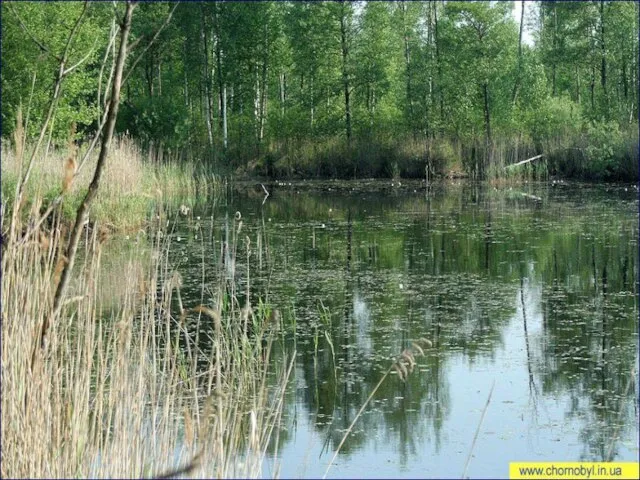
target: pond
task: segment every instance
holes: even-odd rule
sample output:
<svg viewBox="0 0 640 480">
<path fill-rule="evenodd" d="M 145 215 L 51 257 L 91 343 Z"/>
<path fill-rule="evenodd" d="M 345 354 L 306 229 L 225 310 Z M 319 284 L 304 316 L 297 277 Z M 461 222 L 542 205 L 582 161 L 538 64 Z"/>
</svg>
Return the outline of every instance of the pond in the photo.
<svg viewBox="0 0 640 480">
<path fill-rule="evenodd" d="M 277 341 L 281 351 L 296 352 L 297 358 L 285 399 L 282 426 L 262 470 L 265 477 L 322 477 L 347 428 L 396 357 L 416 339 L 427 338 L 432 342 L 404 382 L 395 370 L 382 383 L 348 437 L 329 472 L 328 477 L 444 478 L 507 477 L 509 461 L 638 461 L 638 309 L 638 192 L 634 185 L 591 185 L 555 182 L 502 186 L 457 182 L 433 185 L 392 180 L 351 183 L 309 182 L 264 184 L 268 197 L 259 183 L 231 186 L 224 202 L 203 201 L 178 219 L 172 233 L 171 264 L 183 276 L 183 301 L 188 305 L 211 302 L 207 285 L 214 283 L 221 271 L 232 278 L 242 305 L 248 288 L 253 305 L 261 298 L 280 312 L 282 332 Z"/>
</svg>

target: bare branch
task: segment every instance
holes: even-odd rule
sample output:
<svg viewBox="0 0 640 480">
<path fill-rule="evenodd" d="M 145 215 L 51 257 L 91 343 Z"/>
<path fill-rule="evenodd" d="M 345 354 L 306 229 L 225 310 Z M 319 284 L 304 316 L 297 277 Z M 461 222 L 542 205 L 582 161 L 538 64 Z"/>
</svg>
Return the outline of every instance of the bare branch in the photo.
<svg viewBox="0 0 640 480">
<path fill-rule="evenodd" d="M 115 27 L 115 16 L 113 16 L 111 25 L 109 41 L 104 54 L 101 65 L 98 77 L 97 100 L 97 104 L 99 109 L 101 106 L 102 84 L 102 79 L 106 63 L 109 56 L 109 53 L 115 41 L 117 34 L 117 30 Z M 113 73 L 111 71 L 109 79 Z M 106 96 L 106 89 L 105 91 L 105 98 Z M 113 67 L 113 61 L 112 64 Z M 108 91 L 108 85 L 107 88 Z"/>
<path fill-rule="evenodd" d="M 68 55 L 71 45 L 81 23 L 87 11 L 88 5 L 88 0 L 85 0 L 84 6 L 69 35 L 63 54 L 61 58 L 54 55 L 59 61 L 59 67 L 54 86 L 54 90 L 42 128 L 34 149 L 29 158 L 26 171 L 18 184 L 16 196 L 15 200 L 17 205 L 20 205 L 25 186 L 29 179 L 34 163 L 35 158 L 43 141 L 47 131 L 51 126 L 50 124 L 56 111 L 63 81 L 65 77 L 65 65 L 68 59 Z M 11 227 L 11 234 L 15 233 L 15 224 L 17 220 L 18 209 L 13 212 Z"/>
<path fill-rule="evenodd" d="M 130 75 L 135 69 L 135 68 L 145 54 L 158 38 L 160 34 L 169 23 L 172 17 L 172 16 L 179 4 L 178 1 L 174 6 L 165 20 L 165 21 L 159 28 L 144 49 L 138 56 L 133 63 L 126 75 L 124 76 L 123 83 L 124 84 L 126 83 Z"/>
<path fill-rule="evenodd" d="M 115 65 L 116 49 L 116 42 L 114 41 L 112 45 L 112 60 L 110 69 L 109 74 L 107 78 L 107 83 L 104 89 L 102 108 L 106 110 L 109 99 L 107 93 L 111 87 L 111 83 L 113 79 Z"/>
<path fill-rule="evenodd" d="M 11 11 L 18 21 L 23 31 L 36 43 L 40 50 L 52 56 L 60 62 L 61 58 L 52 53 L 45 45 L 34 36 L 26 26 L 21 18 L 11 3 L 8 3 L 10 11 Z"/>
<path fill-rule="evenodd" d="M 89 3 L 88 0 L 85 0 L 82 12 L 76 21 L 69 35 L 63 54 L 62 59 L 62 63 L 65 65 L 68 59 L 68 54 L 71 46 L 73 42 L 75 36 L 87 11 Z M 63 74 L 64 76 L 64 69 Z"/>
<path fill-rule="evenodd" d="M 144 37 L 142 36 L 141 36 L 136 39 L 137 40 L 132 41 L 130 45 L 129 44 L 129 48 L 132 52 L 135 49 Z"/>
<path fill-rule="evenodd" d="M 108 111 L 107 112 L 106 108 L 101 120 L 93 139 L 90 144 L 89 147 L 78 164 L 75 175 L 77 176 L 80 172 L 85 163 L 93 150 L 94 149 L 106 123 Z"/>
<path fill-rule="evenodd" d="M 70 67 L 65 70 L 64 69 L 63 75 L 66 75 L 70 73 L 77 68 L 88 59 L 93 52 L 96 46 L 97 42 L 97 37 L 96 37 L 92 46 L 88 53 L 80 60 L 77 63 Z"/>
<path fill-rule="evenodd" d="M 40 331 L 40 346 L 44 348 L 47 333 L 52 321 L 58 317 L 62 309 L 64 296 L 74 265 L 77 250 L 81 234 L 85 223 L 88 217 L 89 209 L 98 192 L 102 175 L 105 166 L 109 146 L 115 127 L 118 111 L 124 66 L 127 54 L 127 41 L 131 26 L 134 3 L 128 0 L 124 17 L 121 24 L 120 33 L 120 42 L 105 129 L 101 139 L 101 147 L 93 177 L 86 194 L 76 212 L 76 217 L 65 252 L 67 260 L 56 289 L 51 313 L 42 324 Z"/>
</svg>

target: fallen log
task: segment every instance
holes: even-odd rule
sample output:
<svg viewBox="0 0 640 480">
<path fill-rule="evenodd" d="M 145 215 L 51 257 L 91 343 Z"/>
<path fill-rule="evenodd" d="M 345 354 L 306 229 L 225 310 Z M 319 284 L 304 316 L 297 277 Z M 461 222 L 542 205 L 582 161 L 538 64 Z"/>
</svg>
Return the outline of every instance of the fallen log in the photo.
<svg viewBox="0 0 640 480">
<path fill-rule="evenodd" d="M 540 155 L 535 156 L 525 160 L 523 160 L 519 162 L 505 166 L 505 169 L 508 168 L 517 166 L 525 164 L 538 159 L 544 156 L 544 154 L 540 154 Z"/>
</svg>

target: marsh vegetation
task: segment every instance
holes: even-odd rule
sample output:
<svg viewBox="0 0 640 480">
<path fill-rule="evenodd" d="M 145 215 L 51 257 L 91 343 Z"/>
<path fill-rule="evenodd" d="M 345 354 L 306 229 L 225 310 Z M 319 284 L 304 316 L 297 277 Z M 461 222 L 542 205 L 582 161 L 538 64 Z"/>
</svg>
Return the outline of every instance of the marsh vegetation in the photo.
<svg viewBox="0 0 640 480">
<path fill-rule="evenodd" d="M 2 3 L 2 454 L 2 477 L 283 477 L 325 476 L 494 477 L 504 459 L 636 460 L 638 429 L 638 189 L 638 118 L 638 4 L 634 2 L 428 2 L 93 3 Z"/>
<path fill-rule="evenodd" d="M 300 178 L 338 178 L 468 176 L 478 179 L 503 178 L 506 166 L 542 154 L 545 162 L 527 175 L 634 181 L 638 174 L 638 3 L 633 1 L 557 2 L 452 2 L 427 0 L 418 2 L 290 2 L 142 3 L 136 10 L 131 27 L 131 70 L 127 73 L 116 131 L 127 132 L 155 157 L 172 156 L 219 174 Z M 57 72 L 70 30 L 85 6 L 55 2 L 46 6 L 28 3 L 3 5 L 3 136 L 11 133 L 20 103 L 32 105 L 28 136 L 33 136 L 46 116 L 51 78 Z M 49 134 L 54 142 L 65 143 L 70 124 L 76 122 L 79 138 L 88 138 L 98 129 L 106 104 L 111 59 L 116 57 L 115 33 L 120 21 L 108 5 L 90 4 L 68 50 L 68 66 L 83 59 L 57 101 L 57 119 Z"/>
</svg>

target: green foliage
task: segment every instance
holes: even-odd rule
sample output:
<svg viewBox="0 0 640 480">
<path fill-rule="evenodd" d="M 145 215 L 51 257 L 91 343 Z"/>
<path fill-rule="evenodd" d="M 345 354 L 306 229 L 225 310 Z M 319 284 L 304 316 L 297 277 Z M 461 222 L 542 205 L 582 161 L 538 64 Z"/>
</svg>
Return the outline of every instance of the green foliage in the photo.
<svg viewBox="0 0 640 480">
<path fill-rule="evenodd" d="M 124 105 L 119 116 L 119 124 L 121 129 L 127 129 L 131 135 L 148 144 L 153 141 L 163 141 L 165 146 L 169 148 L 176 148 L 183 147 L 197 135 L 197 130 L 193 128 L 197 119 L 192 118 L 184 104 L 175 98 L 162 96 L 158 98 L 139 97 Z"/>
<path fill-rule="evenodd" d="M 599 179 L 615 177 L 617 173 L 618 165 L 619 152 L 623 145 L 623 137 L 621 132 L 617 123 L 613 121 L 607 122 L 602 120 L 598 122 L 592 122 L 588 125 L 586 134 L 587 140 L 587 146 L 585 150 L 589 174 Z"/>
<path fill-rule="evenodd" d="M 83 8 L 83 3 L 55 2 L 45 4 L 25 3 L 2 4 L 2 88 L 3 94 L 2 111 L 3 135 L 10 134 L 15 124 L 15 115 L 18 105 L 29 106 L 30 119 L 27 134 L 31 136 L 38 133 L 48 107 L 59 66 L 57 58 L 62 56 L 70 33 Z M 62 141 L 67 139 L 71 124 L 75 122 L 79 135 L 93 124 L 97 118 L 96 97 L 96 84 L 101 56 L 107 45 L 110 23 L 107 5 L 89 3 L 85 17 L 78 27 L 77 36 L 70 46 L 67 68 L 88 57 L 74 74 L 65 79 L 58 105 L 53 130 L 53 138 Z M 30 36 L 34 37 L 47 50 L 42 50 Z M 29 34 L 21 25 L 21 21 Z"/>
<path fill-rule="evenodd" d="M 638 81 L 638 4 L 633 2 L 528 2 L 524 21 L 535 42 L 519 44 L 519 20 L 512 17 L 513 2 L 426 2 L 260 2 L 253 4 L 222 2 L 180 5 L 171 21 L 126 78 L 117 131 L 128 132 L 144 144 L 188 153 L 218 168 L 268 174 L 349 176 L 358 175 L 422 175 L 429 155 L 433 173 L 446 174 L 463 165 L 468 175 L 487 176 L 489 171 L 499 173 L 512 154 L 525 139 L 535 147 L 531 155 L 545 153 L 555 158 L 551 169 L 579 174 L 581 167 L 560 168 L 567 148 L 583 151 L 586 159 L 572 158 L 567 162 L 588 164 L 605 176 L 628 175 L 627 160 L 633 153 L 633 143 L 625 140 L 608 145 L 594 129 L 609 132 L 613 127 L 589 127 L 614 122 L 620 132 L 637 129 Z M 45 4 L 3 3 L 3 100 L 2 107 L 3 135 L 9 135 L 20 103 L 29 114 L 28 137 L 36 135 L 47 111 L 60 55 L 84 4 L 55 2 Z M 66 140 L 71 123 L 76 122 L 79 138 L 95 130 L 100 110 L 97 85 L 104 91 L 112 59 L 106 48 L 114 18 L 112 5 L 91 2 L 69 54 L 69 65 L 88 55 L 86 62 L 65 80 L 52 129 L 55 142 Z M 141 3 L 135 11 L 132 30 L 133 59 L 146 47 L 165 20 L 173 5 L 162 3 Z M 349 99 L 350 146 L 346 141 L 347 95 Z M 34 39 L 41 41 L 49 53 L 42 51 Z"/>
<path fill-rule="evenodd" d="M 577 134 L 577 130 L 581 124 L 580 112 L 579 107 L 566 97 L 552 97 L 548 96 L 541 100 L 536 107 L 525 113 L 526 122 L 525 127 L 531 134 L 534 140 L 538 142 L 556 137 L 564 137 Z"/>
</svg>

